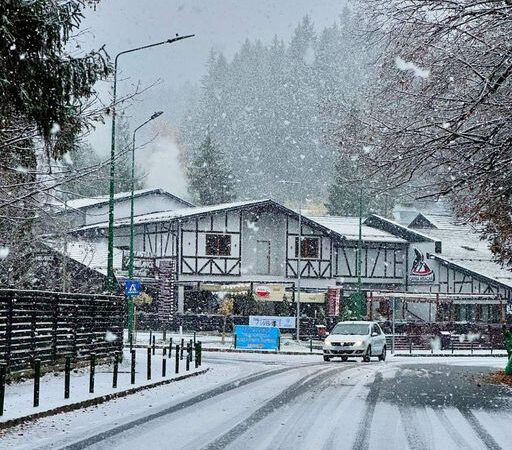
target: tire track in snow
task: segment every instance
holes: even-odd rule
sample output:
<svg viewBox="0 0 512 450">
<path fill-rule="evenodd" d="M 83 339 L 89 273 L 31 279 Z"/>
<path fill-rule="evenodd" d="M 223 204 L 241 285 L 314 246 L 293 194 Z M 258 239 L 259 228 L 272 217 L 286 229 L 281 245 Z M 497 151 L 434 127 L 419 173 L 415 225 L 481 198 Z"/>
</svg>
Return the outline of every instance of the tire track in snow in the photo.
<svg viewBox="0 0 512 450">
<path fill-rule="evenodd" d="M 449 417 L 444 410 L 437 409 L 433 409 L 434 413 L 438 416 L 442 425 L 450 437 L 457 446 L 462 449 L 467 449 L 471 448 L 471 446 L 457 430 Z"/>
<path fill-rule="evenodd" d="M 355 441 L 353 446 L 353 450 L 365 450 L 369 448 L 371 426 L 382 383 L 383 380 L 382 373 L 377 372 L 370 388 L 370 391 L 366 399 L 367 405 L 366 409 L 364 413 L 364 417 L 360 424 L 357 432 Z"/>
<path fill-rule="evenodd" d="M 310 364 L 272 370 L 261 371 L 243 378 L 229 382 L 225 384 L 157 412 L 131 421 L 68 445 L 64 445 L 60 450 L 80 450 L 110 438 L 156 419 L 178 412 L 204 401 L 220 395 L 224 393 L 259 381 L 269 377 L 290 371 L 318 365 L 325 366 L 325 364 L 319 363 L 317 364 Z M 48 447 L 42 447 L 43 450 Z"/>
<path fill-rule="evenodd" d="M 398 407 L 408 444 L 411 450 L 427 450 L 432 447 L 427 443 L 428 437 L 423 433 L 421 427 L 416 426 L 418 422 L 417 415 L 418 408 L 400 406 Z"/>
<path fill-rule="evenodd" d="M 308 393 L 309 389 L 317 385 L 322 382 L 334 372 L 341 369 L 338 367 L 329 367 L 316 374 L 310 374 L 302 378 L 296 383 L 283 391 L 276 396 L 269 400 L 262 406 L 252 414 L 212 442 L 203 447 L 203 450 L 216 450 L 223 449 L 233 442 L 253 426 L 283 406 L 301 395 Z"/>
<path fill-rule="evenodd" d="M 482 441 L 486 447 L 486 448 L 494 450 L 502 450 L 502 448 L 496 441 L 487 431 L 478 420 L 477 418 L 469 408 L 459 408 L 459 410 L 464 417 L 469 423 L 475 432 Z"/>
</svg>

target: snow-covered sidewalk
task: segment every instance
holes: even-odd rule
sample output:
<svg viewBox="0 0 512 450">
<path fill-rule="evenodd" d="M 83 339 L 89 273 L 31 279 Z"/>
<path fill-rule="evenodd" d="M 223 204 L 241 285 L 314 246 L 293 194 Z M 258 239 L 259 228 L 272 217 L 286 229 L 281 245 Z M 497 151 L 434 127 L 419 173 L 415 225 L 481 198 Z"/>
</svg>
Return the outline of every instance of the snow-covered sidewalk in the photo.
<svg viewBox="0 0 512 450">
<path fill-rule="evenodd" d="M 106 396 L 141 387 L 148 386 L 203 371 L 207 368 L 204 363 L 196 369 L 194 360 L 189 367 L 189 371 L 186 370 L 186 351 L 179 363 L 179 373 L 175 374 L 175 352 L 173 351 L 171 359 L 166 354 L 166 376 L 162 377 L 162 365 L 163 355 L 161 349 L 157 349 L 151 360 L 151 379 L 147 380 L 147 351 L 143 349 L 136 349 L 135 383 L 131 385 L 131 356 L 129 350 L 125 348 L 123 361 L 119 363 L 117 388 L 113 388 L 113 365 L 98 365 L 95 370 L 94 393 L 89 393 L 89 367 L 83 367 L 72 370 L 70 378 L 70 395 L 68 399 L 64 399 L 64 372 L 49 373 L 40 378 L 40 401 L 38 407 L 33 407 L 34 383 L 33 379 L 6 385 L 4 411 L 3 416 L 0 416 L 0 426 L 5 422 L 22 417 L 45 412 L 53 409 L 94 399 L 101 399 Z"/>
</svg>

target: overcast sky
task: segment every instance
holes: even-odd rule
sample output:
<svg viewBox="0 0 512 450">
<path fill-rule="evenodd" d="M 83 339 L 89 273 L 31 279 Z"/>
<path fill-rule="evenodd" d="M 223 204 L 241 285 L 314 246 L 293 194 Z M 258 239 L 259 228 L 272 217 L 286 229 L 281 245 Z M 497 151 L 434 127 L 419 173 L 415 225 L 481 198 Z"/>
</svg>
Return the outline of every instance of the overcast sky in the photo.
<svg viewBox="0 0 512 450">
<path fill-rule="evenodd" d="M 265 43 L 270 42 L 275 34 L 286 41 L 304 15 L 309 14 L 318 30 L 333 24 L 345 4 L 344 0 L 189 0 L 185 1 L 167 0 L 102 0 L 95 10 L 87 10 L 82 29 L 86 32 L 81 38 L 85 48 L 97 48 L 105 44 L 107 51 L 113 59 L 117 52 L 142 45 L 161 41 L 179 34 L 195 34 L 195 38 L 123 56 L 119 59 L 118 90 L 119 95 L 127 94 L 138 84 L 148 86 L 158 81 L 158 85 L 137 98 L 137 103 L 128 110 L 132 128 L 144 121 L 153 111 L 165 110 L 161 120 L 175 127 L 170 118 L 172 106 L 165 97 L 170 90 L 177 91 L 185 82 L 198 83 L 205 70 L 205 63 L 211 48 L 221 51 L 230 59 L 246 39 L 260 39 Z M 89 140 L 100 154 L 107 154 L 109 147 L 109 123 L 100 127 Z M 149 127 L 140 133 L 141 140 L 150 138 L 155 129 Z M 110 89 L 110 83 L 104 83 L 100 89 L 106 95 Z"/>
</svg>

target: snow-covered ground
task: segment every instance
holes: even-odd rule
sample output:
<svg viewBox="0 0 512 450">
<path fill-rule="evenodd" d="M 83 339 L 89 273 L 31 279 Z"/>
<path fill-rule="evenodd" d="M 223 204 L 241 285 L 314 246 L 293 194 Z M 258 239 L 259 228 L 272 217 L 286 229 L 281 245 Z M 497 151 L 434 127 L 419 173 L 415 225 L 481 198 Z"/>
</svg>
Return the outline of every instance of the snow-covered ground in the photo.
<svg viewBox="0 0 512 450">
<path fill-rule="evenodd" d="M 40 385 L 40 402 L 39 407 L 33 407 L 33 393 L 34 381 L 30 379 L 26 381 L 11 384 L 6 386 L 4 413 L 0 418 L 0 423 L 12 419 L 46 411 L 61 406 L 75 403 L 94 398 L 134 388 L 151 384 L 167 379 L 175 378 L 182 375 L 205 369 L 205 364 L 196 369 L 193 361 L 189 368 L 189 372 L 186 371 L 186 359 L 180 360 L 179 373 L 175 375 L 175 366 L 174 351 L 171 359 L 167 359 L 166 366 L 166 377 L 162 378 L 162 353 L 159 349 L 152 358 L 151 371 L 151 380 L 147 380 L 147 352 L 140 348 L 136 352 L 136 373 L 135 384 L 131 384 L 131 375 L 130 371 L 131 359 L 130 352 L 125 350 L 123 361 L 119 364 L 117 389 L 112 388 L 113 374 L 113 365 L 98 365 L 95 370 L 94 394 L 89 393 L 89 367 L 73 370 L 70 377 L 70 399 L 64 399 L 64 372 L 48 373 L 41 378 Z"/>
<path fill-rule="evenodd" d="M 383 363 L 353 361 L 324 363 L 319 356 L 287 356 L 271 354 L 208 353 L 203 356 L 211 370 L 204 375 L 142 392 L 92 408 L 41 420 L 34 424 L 12 429 L 2 436 L 2 449 L 64 448 L 127 449 L 278 449 L 387 449 L 410 448 L 468 449 L 509 448 L 512 437 L 511 389 L 482 383 L 479 376 L 493 368 L 503 368 L 505 358 L 407 358 L 396 356 Z"/>
</svg>

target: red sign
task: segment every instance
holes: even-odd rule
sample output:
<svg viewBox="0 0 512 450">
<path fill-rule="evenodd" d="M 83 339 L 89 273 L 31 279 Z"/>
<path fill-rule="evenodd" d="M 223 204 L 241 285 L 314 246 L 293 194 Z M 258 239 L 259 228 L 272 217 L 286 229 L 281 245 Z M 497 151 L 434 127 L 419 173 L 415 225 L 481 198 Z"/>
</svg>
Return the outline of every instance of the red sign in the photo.
<svg viewBox="0 0 512 450">
<path fill-rule="evenodd" d="M 269 298 L 271 293 L 271 290 L 266 286 L 259 286 L 255 288 L 255 293 L 257 297 L 264 298 Z"/>
<path fill-rule="evenodd" d="M 340 296 L 341 288 L 328 288 L 327 295 L 327 314 L 330 316 L 335 316 L 339 315 L 340 307 Z"/>
</svg>

